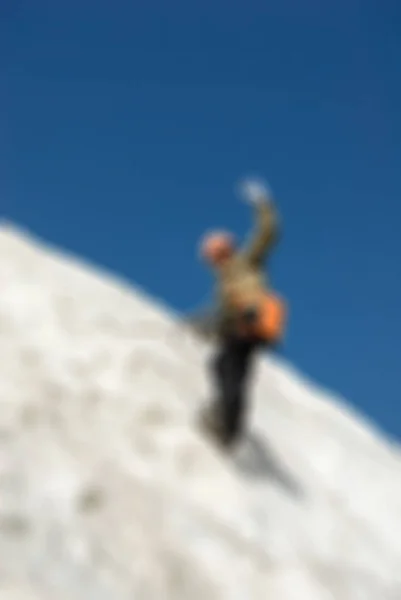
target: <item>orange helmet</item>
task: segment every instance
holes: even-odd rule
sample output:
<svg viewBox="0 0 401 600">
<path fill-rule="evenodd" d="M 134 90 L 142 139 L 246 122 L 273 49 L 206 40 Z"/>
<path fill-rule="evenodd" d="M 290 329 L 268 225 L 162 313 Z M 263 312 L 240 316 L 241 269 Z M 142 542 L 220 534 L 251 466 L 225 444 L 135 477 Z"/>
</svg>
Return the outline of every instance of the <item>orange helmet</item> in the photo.
<svg viewBox="0 0 401 600">
<path fill-rule="evenodd" d="M 209 262 L 213 264 L 218 262 L 225 258 L 229 257 L 234 252 L 234 238 L 231 233 L 224 231 L 214 231 L 205 235 L 201 242 L 200 250 L 201 256 Z"/>
</svg>

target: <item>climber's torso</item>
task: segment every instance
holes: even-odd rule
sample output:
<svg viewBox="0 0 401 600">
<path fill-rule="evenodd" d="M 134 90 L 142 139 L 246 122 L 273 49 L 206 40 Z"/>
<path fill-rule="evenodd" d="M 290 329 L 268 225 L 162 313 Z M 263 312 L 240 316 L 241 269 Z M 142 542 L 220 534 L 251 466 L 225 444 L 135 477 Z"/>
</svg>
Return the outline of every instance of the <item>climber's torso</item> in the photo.
<svg viewBox="0 0 401 600">
<path fill-rule="evenodd" d="M 282 299 L 271 290 L 268 276 L 264 273 L 262 265 L 248 261 L 241 254 L 237 254 L 220 268 L 216 274 L 218 281 L 217 291 L 220 309 L 220 333 L 224 335 L 235 333 L 260 340 L 274 345 L 281 340 L 283 335 L 286 321 L 286 306 Z"/>
<path fill-rule="evenodd" d="M 261 296 L 267 292 L 268 286 L 268 278 L 263 270 L 263 266 L 253 265 L 239 253 L 219 268 L 217 274 L 217 293 L 221 307 L 231 313 L 239 306 L 251 306 L 259 302 Z"/>
</svg>

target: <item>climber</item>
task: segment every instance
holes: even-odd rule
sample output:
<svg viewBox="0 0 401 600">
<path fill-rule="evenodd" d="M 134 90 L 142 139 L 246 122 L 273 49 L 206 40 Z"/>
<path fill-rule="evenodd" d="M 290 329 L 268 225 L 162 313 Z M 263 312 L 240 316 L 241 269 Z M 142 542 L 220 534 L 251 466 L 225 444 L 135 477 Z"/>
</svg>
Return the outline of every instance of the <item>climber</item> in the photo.
<svg viewBox="0 0 401 600">
<path fill-rule="evenodd" d="M 279 343 L 283 335 L 286 313 L 284 301 L 272 291 L 267 277 L 264 273 L 264 263 L 277 243 L 279 234 L 278 217 L 271 195 L 266 187 L 254 182 L 248 182 L 243 188 L 245 199 L 254 206 L 256 213 L 256 228 L 249 242 L 244 248 L 237 249 L 233 235 L 223 231 L 212 232 L 205 235 L 201 242 L 200 249 L 201 258 L 212 268 L 216 281 L 217 318 L 215 325 L 215 337 L 217 349 L 210 366 L 215 395 L 213 403 L 202 415 L 202 424 L 208 432 L 214 434 L 223 447 L 232 447 L 240 438 L 244 428 L 247 390 L 253 359 L 258 349 L 273 348 Z"/>
</svg>

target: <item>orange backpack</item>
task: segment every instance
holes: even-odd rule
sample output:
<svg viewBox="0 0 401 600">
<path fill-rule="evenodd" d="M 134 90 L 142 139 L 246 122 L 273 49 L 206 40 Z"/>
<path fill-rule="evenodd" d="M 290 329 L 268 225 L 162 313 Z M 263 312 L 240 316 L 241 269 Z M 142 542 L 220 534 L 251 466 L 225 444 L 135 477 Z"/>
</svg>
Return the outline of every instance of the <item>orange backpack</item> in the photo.
<svg viewBox="0 0 401 600">
<path fill-rule="evenodd" d="M 288 312 L 286 303 L 282 297 L 270 291 L 261 296 L 255 312 L 256 316 L 251 324 L 241 324 L 239 332 L 243 335 L 254 335 L 270 343 L 276 343 L 281 341 L 284 335 L 287 321 Z"/>
</svg>

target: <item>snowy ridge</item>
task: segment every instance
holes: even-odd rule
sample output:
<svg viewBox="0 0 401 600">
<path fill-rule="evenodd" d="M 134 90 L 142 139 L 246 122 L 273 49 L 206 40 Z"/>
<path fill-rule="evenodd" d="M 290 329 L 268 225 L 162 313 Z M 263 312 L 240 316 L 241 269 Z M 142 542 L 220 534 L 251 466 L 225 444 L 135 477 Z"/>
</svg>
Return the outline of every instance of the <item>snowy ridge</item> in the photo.
<svg viewBox="0 0 401 600">
<path fill-rule="evenodd" d="M 263 359 L 258 366 L 248 438 L 235 460 L 224 459 L 199 434 L 193 424 L 199 402 L 209 395 L 203 367 L 209 349 L 181 325 L 178 315 L 117 278 L 50 248 L 9 224 L 0 230 L 0 596 L 2 600 L 126 600 L 237 600 L 400 600 L 401 594 L 401 455 L 399 447 L 386 441 L 375 428 L 277 360 Z"/>
</svg>

